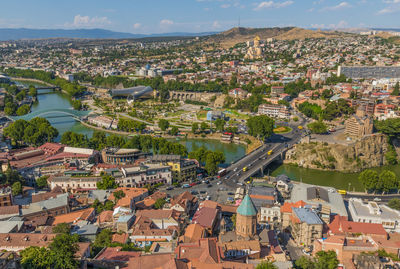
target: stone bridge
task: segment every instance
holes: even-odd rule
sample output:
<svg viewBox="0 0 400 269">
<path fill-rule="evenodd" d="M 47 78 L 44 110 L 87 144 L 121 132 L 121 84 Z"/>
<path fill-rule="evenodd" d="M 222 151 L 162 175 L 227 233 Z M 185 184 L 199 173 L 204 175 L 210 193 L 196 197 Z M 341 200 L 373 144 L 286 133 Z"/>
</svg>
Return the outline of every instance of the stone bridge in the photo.
<svg viewBox="0 0 400 269">
<path fill-rule="evenodd" d="M 178 100 L 183 101 L 187 100 L 198 101 L 209 102 L 212 97 L 220 95 L 221 93 L 198 92 L 178 91 L 170 91 L 169 94 L 169 99 L 172 100 Z"/>
</svg>

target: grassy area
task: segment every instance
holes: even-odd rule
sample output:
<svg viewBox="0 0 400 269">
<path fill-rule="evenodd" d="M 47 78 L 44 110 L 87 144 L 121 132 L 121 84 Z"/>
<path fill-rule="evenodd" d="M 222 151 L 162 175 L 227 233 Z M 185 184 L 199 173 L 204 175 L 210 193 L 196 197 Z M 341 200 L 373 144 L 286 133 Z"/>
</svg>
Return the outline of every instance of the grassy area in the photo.
<svg viewBox="0 0 400 269">
<path fill-rule="evenodd" d="M 200 120 L 206 120 L 207 116 L 207 112 L 209 111 L 207 111 L 201 110 L 203 111 L 198 111 L 197 114 L 197 118 Z"/>
<path fill-rule="evenodd" d="M 274 133 L 279 134 L 291 132 L 293 130 L 289 127 L 285 126 L 277 126 L 273 131 Z"/>
</svg>

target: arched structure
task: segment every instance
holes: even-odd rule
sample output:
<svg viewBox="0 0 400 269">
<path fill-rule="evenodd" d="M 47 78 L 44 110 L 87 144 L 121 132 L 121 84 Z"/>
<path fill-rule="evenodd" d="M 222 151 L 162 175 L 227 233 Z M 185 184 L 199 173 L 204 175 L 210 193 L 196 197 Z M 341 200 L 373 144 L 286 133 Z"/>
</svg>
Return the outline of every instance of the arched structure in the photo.
<svg viewBox="0 0 400 269">
<path fill-rule="evenodd" d="M 54 114 L 61 114 L 68 115 L 73 117 L 80 118 L 86 116 L 91 112 L 89 111 L 79 111 L 71 109 L 47 109 L 43 110 L 40 110 L 20 116 L 11 116 L 10 118 L 15 121 L 16 120 L 22 119 L 28 121 L 36 117 L 40 117 L 45 115 Z"/>
</svg>

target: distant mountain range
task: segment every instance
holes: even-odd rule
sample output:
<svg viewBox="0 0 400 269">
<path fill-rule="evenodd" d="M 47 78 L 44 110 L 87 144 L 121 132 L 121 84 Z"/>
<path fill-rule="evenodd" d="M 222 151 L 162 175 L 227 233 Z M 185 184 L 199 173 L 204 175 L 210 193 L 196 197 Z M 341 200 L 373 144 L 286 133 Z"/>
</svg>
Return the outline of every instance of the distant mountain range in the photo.
<svg viewBox="0 0 400 269">
<path fill-rule="evenodd" d="M 202 36 L 215 34 L 217 32 L 192 33 L 178 32 L 158 34 L 134 34 L 130 33 L 118 32 L 102 29 L 69 29 L 71 30 L 63 29 L 38 29 L 16 28 L 0 28 L 0 41 L 31 39 L 63 38 L 70 38 L 93 39 L 114 39 L 135 38 L 158 37 L 184 36 L 188 37 L 193 36 Z"/>
</svg>

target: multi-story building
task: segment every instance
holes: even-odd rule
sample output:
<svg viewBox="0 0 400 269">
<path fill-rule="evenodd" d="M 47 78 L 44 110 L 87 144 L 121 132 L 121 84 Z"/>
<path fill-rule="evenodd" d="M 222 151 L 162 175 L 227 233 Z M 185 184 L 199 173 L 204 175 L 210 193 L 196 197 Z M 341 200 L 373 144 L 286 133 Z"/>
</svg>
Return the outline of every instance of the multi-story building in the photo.
<svg viewBox="0 0 400 269">
<path fill-rule="evenodd" d="M 364 202 L 361 199 L 351 198 L 349 201 L 349 210 L 352 220 L 356 222 L 369 223 L 375 223 L 382 224 L 384 228 L 387 232 L 400 232 L 400 211 L 391 208 L 385 205 L 379 205 L 375 202 L 362 203 Z"/>
<path fill-rule="evenodd" d="M 103 162 L 111 164 L 131 164 L 135 162 L 138 159 L 147 155 L 149 154 L 145 153 L 144 153 L 137 149 L 129 149 L 111 148 L 107 148 L 102 151 L 102 156 Z"/>
<path fill-rule="evenodd" d="M 357 113 L 346 120 L 345 125 L 345 133 L 350 136 L 357 137 L 362 137 L 373 133 L 373 120 L 370 116 L 366 115 L 364 111 L 360 110 L 357 110 Z"/>
<path fill-rule="evenodd" d="M 312 209 L 308 208 L 293 208 L 292 211 L 291 221 L 290 228 L 291 226 L 292 235 L 297 243 L 299 245 L 303 245 L 308 247 L 312 246 L 314 241 L 318 239 L 322 238 L 323 221 L 319 217 Z"/>
<path fill-rule="evenodd" d="M 123 176 L 122 178 L 116 178 L 116 182 L 122 187 L 142 187 L 148 184 L 153 185 L 158 183 L 171 184 L 172 182 L 172 178 L 171 167 L 167 165 L 157 164 L 148 164 L 132 167 L 125 167 L 121 168 Z"/>
<path fill-rule="evenodd" d="M 263 104 L 259 106 L 258 110 L 258 114 L 266 115 L 270 117 L 279 118 L 288 118 L 290 117 L 290 113 L 289 109 L 285 105 L 269 104 Z"/>
<path fill-rule="evenodd" d="M 192 160 L 187 160 L 183 159 L 180 155 L 154 155 L 149 158 L 149 163 L 167 165 L 171 167 L 172 174 L 172 178 L 173 182 L 186 181 L 191 181 L 196 179 L 196 171 L 198 166 L 196 162 Z"/>
<path fill-rule="evenodd" d="M 0 188 L 0 207 L 9 206 L 13 205 L 13 200 L 12 191 L 10 186 L 7 186 Z"/>
<path fill-rule="evenodd" d="M 51 189 L 53 189 L 57 187 L 61 187 L 65 192 L 72 192 L 83 191 L 96 190 L 97 188 L 97 182 L 101 180 L 101 177 L 82 177 L 62 176 L 58 176 L 56 177 L 50 177 L 49 180 Z"/>
</svg>

